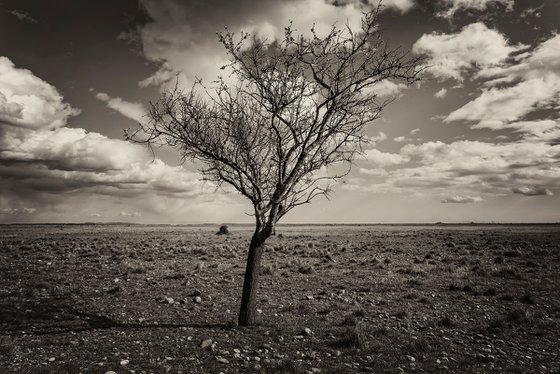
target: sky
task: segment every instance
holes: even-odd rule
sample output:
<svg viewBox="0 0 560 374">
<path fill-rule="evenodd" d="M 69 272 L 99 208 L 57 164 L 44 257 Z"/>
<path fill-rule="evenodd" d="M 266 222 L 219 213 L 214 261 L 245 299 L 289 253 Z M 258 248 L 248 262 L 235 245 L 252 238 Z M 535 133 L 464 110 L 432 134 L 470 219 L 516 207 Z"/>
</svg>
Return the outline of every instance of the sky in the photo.
<svg viewBox="0 0 560 374">
<path fill-rule="evenodd" d="M 119 222 L 184 224 L 253 222 L 251 204 L 235 192 L 219 190 L 201 178 L 194 163 L 182 161 L 177 150 L 162 148 L 152 153 L 146 146 L 125 142 L 122 131 L 145 121 L 150 105 L 177 80 L 187 87 L 198 77 L 209 83 L 218 76 L 227 58 L 215 34 L 223 30 L 251 32 L 269 40 L 280 38 L 288 22 L 304 35 L 314 23 L 320 34 L 334 24 L 359 29 L 361 13 L 378 0 L 198 0 L 80 1 L 0 0 L 0 223 L 29 222 Z M 560 222 L 560 6 L 558 0 L 384 0 L 379 22 L 388 44 L 409 50 L 412 55 L 424 56 L 426 68 L 421 82 L 409 87 L 387 80 L 378 86 L 379 94 L 395 99 L 380 119 L 368 126 L 365 133 L 372 140 L 343 182 L 336 184 L 328 200 L 321 197 L 289 213 L 281 222 L 289 223 L 556 222 Z"/>
</svg>

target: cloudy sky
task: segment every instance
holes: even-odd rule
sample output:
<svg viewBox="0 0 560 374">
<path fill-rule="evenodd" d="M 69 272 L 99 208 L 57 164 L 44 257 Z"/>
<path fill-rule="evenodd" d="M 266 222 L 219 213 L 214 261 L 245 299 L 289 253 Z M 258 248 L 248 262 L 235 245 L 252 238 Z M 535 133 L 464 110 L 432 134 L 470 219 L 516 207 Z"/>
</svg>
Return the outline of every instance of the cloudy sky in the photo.
<svg viewBox="0 0 560 374">
<path fill-rule="evenodd" d="M 320 32 L 334 23 L 356 28 L 367 0 L 188 0 L 52 1 L 0 0 L 0 222 L 48 222 L 121 221 L 151 223 L 251 222 L 249 203 L 234 193 L 219 191 L 202 181 L 194 165 L 181 162 L 176 151 L 157 149 L 155 156 L 145 147 L 124 142 L 122 131 L 143 121 L 149 104 L 178 76 L 183 85 L 198 77 L 211 81 L 226 59 L 215 34 L 218 30 L 249 31 L 271 39 L 278 38 L 289 21 L 304 34 L 314 22 Z M 319 199 L 286 215 L 284 222 L 338 222 L 342 223 L 413 222 L 560 222 L 560 1 L 550 0 L 385 0 L 380 22 L 389 43 L 425 56 L 428 67 L 422 83 L 408 88 L 389 82 L 378 88 L 396 99 L 381 118 L 366 130 L 373 141 L 344 183 L 336 186 L 330 200 Z"/>
</svg>

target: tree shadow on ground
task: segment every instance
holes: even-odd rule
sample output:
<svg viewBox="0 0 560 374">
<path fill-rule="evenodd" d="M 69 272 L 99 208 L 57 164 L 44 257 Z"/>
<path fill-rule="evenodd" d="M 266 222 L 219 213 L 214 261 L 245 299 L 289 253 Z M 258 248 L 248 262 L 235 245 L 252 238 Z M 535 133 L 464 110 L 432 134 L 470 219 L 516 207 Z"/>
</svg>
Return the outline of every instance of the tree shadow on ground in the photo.
<svg viewBox="0 0 560 374">
<path fill-rule="evenodd" d="M 59 334 L 69 332 L 78 332 L 91 330 L 116 329 L 156 329 L 175 328 L 228 329 L 235 326 L 231 323 L 194 322 L 164 323 L 150 322 L 140 323 L 120 322 L 108 316 L 91 312 L 86 312 L 75 307 L 67 304 L 62 300 L 44 300 L 11 302 L 3 300 L 0 304 L 0 330 L 10 335 L 25 333 L 35 335 Z"/>
</svg>

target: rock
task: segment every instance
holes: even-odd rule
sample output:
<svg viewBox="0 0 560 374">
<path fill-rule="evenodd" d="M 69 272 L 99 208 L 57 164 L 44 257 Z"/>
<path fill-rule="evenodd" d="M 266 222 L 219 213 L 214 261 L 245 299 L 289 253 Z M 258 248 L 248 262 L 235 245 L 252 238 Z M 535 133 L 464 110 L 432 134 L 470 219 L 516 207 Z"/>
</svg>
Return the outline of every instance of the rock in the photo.
<svg viewBox="0 0 560 374">
<path fill-rule="evenodd" d="M 315 298 L 311 295 L 307 295 L 306 298 L 308 300 L 312 300 Z"/>
<path fill-rule="evenodd" d="M 54 357 L 52 357 L 48 359 L 49 362 L 53 362 L 57 359 Z"/>
<path fill-rule="evenodd" d="M 415 357 L 409 355 L 405 356 L 407 357 L 409 361 L 414 362 L 416 361 Z"/>
<path fill-rule="evenodd" d="M 200 296 L 196 296 L 194 299 L 194 302 L 200 304 L 198 303 L 202 303 L 202 298 Z"/>
<path fill-rule="evenodd" d="M 312 335 L 312 331 L 311 329 L 306 327 L 306 328 L 303 329 L 302 334 L 306 336 L 308 336 Z"/>
<path fill-rule="evenodd" d="M 217 361 L 224 364 L 229 364 L 229 362 L 226 358 L 219 356 L 216 357 L 216 361 Z"/>
<path fill-rule="evenodd" d="M 108 371 L 104 374 L 118 374 L 114 371 Z"/>
<path fill-rule="evenodd" d="M 163 303 L 172 304 L 176 301 L 173 298 L 165 296 L 164 296 L 160 298 L 160 302 Z"/>
<path fill-rule="evenodd" d="M 201 348 L 205 349 L 211 347 L 213 343 L 212 339 L 206 339 L 201 342 Z"/>
<path fill-rule="evenodd" d="M 120 363 L 121 366 L 125 366 L 129 364 L 130 361 L 125 359 L 123 360 L 121 360 Z"/>
</svg>

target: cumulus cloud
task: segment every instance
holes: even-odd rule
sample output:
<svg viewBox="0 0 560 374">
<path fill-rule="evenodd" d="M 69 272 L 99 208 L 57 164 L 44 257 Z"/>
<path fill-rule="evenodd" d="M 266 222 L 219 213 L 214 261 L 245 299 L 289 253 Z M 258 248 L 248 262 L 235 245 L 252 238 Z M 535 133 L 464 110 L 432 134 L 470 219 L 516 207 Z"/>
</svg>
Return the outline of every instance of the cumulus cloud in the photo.
<svg viewBox="0 0 560 374">
<path fill-rule="evenodd" d="M 80 128 L 73 128 L 64 127 L 51 130 L 25 131 L 5 131 L 0 140 L 0 161 L 25 162 L 40 161 L 53 169 L 68 170 L 103 171 L 120 170 L 125 169 L 134 162 L 148 157 L 147 151 L 135 145 L 127 143 L 117 139 L 111 139 L 97 133 L 89 133 Z"/>
<path fill-rule="evenodd" d="M 428 191 L 432 193 L 455 193 L 459 196 L 477 196 L 481 194 L 502 195 L 510 194 L 513 186 L 531 186 L 542 191 L 547 189 L 560 188 L 560 145 L 522 140 L 516 142 L 495 144 L 488 142 L 463 140 L 450 143 L 435 141 L 418 144 L 408 144 L 402 147 L 399 153 L 385 156 L 389 162 L 376 164 L 373 156 L 371 161 L 360 169 L 360 173 L 384 177 L 382 181 L 368 187 L 367 189 L 383 192 Z M 384 165 L 400 165 L 387 173 L 375 172 Z"/>
<path fill-rule="evenodd" d="M 408 86 L 403 83 L 396 83 L 392 81 L 385 79 L 373 86 L 371 90 L 381 97 L 391 97 L 397 96 Z"/>
<path fill-rule="evenodd" d="M 440 5 L 445 9 L 436 14 L 442 17 L 452 18 L 458 11 L 465 10 L 473 10 L 482 11 L 486 10 L 489 6 L 499 4 L 505 7 L 506 10 L 509 11 L 513 10 L 514 0 L 440 0 Z"/>
<path fill-rule="evenodd" d="M 441 89 L 437 91 L 434 95 L 435 98 L 441 99 L 447 96 L 447 89 L 445 88 L 441 88 Z"/>
<path fill-rule="evenodd" d="M 406 163 L 411 159 L 405 155 L 383 152 L 376 149 L 370 149 L 365 151 L 365 156 L 367 160 L 373 164 L 378 167 L 392 166 Z"/>
<path fill-rule="evenodd" d="M 483 200 L 481 197 L 475 196 L 462 196 L 458 195 L 452 197 L 446 198 L 441 200 L 441 203 L 460 203 L 458 204 L 467 203 L 474 203 L 479 202 Z"/>
<path fill-rule="evenodd" d="M 479 96 L 464 105 L 451 113 L 445 118 L 444 122 L 463 121 L 475 122 L 473 128 L 487 128 L 495 130 L 509 128 L 523 132 L 527 131 L 533 138 L 539 131 L 550 138 L 551 131 L 558 135 L 559 128 L 557 119 L 552 125 L 551 119 L 538 118 L 539 111 L 557 107 L 560 103 L 560 35 L 555 34 L 531 51 L 525 53 L 512 63 L 483 69 L 476 75 L 480 78 L 487 79 L 486 85 Z M 522 120 L 526 116 L 533 113 L 537 114 L 537 119 L 530 121 Z M 528 124 L 534 122 L 532 126 Z"/>
<path fill-rule="evenodd" d="M 113 139 L 81 128 L 65 126 L 69 118 L 78 112 L 64 102 L 59 92 L 52 86 L 43 81 L 28 70 L 16 68 L 9 60 L 0 57 L 0 68 L 8 74 L 0 76 L 0 196 L 10 196 L 8 200 L 0 198 L 0 208 L 13 213 L 34 213 L 21 206 L 19 199 L 47 204 L 58 200 L 52 196 L 82 193 L 121 197 L 162 196 L 173 198 L 193 198 L 212 188 L 202 181 L 197 173 L 187 171 L 183 166 L 171 166 L 156 158 L 144 147 L 117 139 Z M 99 94 L 100 99 L 131 116 L 136 116 L 138 108 L 104 94 Z"/>
<path fill-rule="evenodd" d="M 69 117 L 77 115 L 80 111 L 63 102 L 63 98 L 54 87 L 37 77 L 30 70 L 16 68 L 10 59 L 0 56 L 0 123 L 32 129 L 51 129 L 65 126 Z"/>
<path fill-rule="evenodd" d="M 426 55 L 428 70 L 435 77 L 443 80 L 451 78 L 462 82 L 466 73 L 474 69 L 485 69 L 497 66 L 506 60 L 514 52 L 519 51 L 525 47 L 521 45 L 514 46 L 509 44 L 507 38 L 498 31 L 490 29 L 481 22 L 477 22 L 466 26 L 457 34 L 446 34 L 435 32 L 423 35 L 413 46 L 413 51 L 418 54 Z"/>
<path fill-rule="evenodd" d="M 533 187 L 524 186 L 522 187 L 516 187 L 512 188 L 512 192 L 516 194 L 521 194 L 525 196 L 551 196 L 554 194 L 549 189 L 542 187 Z"/>
<path fill-rule="evenodd" d="M 314 23 L 316 32 L 320 34 L 328 32 L 332 24 L 336 23 L 341 26 L 347 23 L 353 30 L 360 29 L 362 12 L 365 6 L 377 5 L 377 1 L 350 0 L 346 1 L 302 0 L 277 1 L 271 0 L 258 1 L 240 0 L 225 2 L 216 0 L 200 2 L 193 4 L 175 0 L 162 1 L 152 0 L 141 0 L 142 5 L 153 21 L 144 26 L 139 32 L 144 56 L 149 60 L 160 64 L 159 70 L 139 83 L 143 87 L 150 85 L 161 85 L 174 80 L 177 74 L 181 83 L 188 85 L 196 76 L 208 81 L 214 80 L 220 68 L 228 60 L 222 48 L 218 43 L 215 33 L 227 27 L 231 32 L 247 31 L 271 40 L 284 36 L 284 27 L 291 21 L 298 33 L 308 33 L 310 28 Z M 413 0 L 385 0 L 383 9 L 395 9 L 402 12 L 410 10 L 415 4 Z"/>
<path fill-rule="evenodd" d="M 106 103 L 108 107 L 137 122 L 141 122 L 145 121 L 147 113 L 146 109 L 143 105 L 139 103 L 131 102 L 126 101 L 119 97 L 112 97 L 107 94 L 102 92 L 98 92 L 95 96 L 98 99 Z"/>
</svg>

